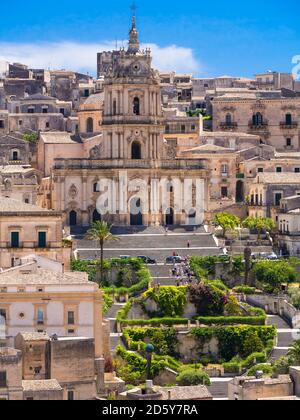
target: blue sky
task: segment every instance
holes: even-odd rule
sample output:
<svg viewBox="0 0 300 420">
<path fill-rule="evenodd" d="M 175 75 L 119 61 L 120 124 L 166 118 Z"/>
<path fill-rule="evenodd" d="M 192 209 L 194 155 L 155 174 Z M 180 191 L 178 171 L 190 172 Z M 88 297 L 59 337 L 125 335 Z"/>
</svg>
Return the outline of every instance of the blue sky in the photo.
<svg viewBox="0 0 300 420">
<path fill-rule="evenodd" d="M 243 2 L 233 0 L 229 3 L 224 1 L 203 2 L 199 1 L 154 0 L 150 1 L 139 0 L 137 15 L 141 41 L 153 49 L 154 64 L 162 70 L 190 71 L 200 76 L 236 75 L 251 76 L 255 73 L 269 70 L 292 71 L 291 59 L 295 55 L 300 55 L 300 2 L 295 0 L 287 0 L 283 3 L 273 0 Z M 56 68 L 66 68 L 94 72 L 96 65 L 95 52 L 103 48 L 110 50 L 118 39 L 120 45 L 127 37 L 130 15 L 130 0 L 112 2 L 96 0 L 83 1 L 55 0 L 44 3 L 34 0 L 27 2 L 16 0 L 12 3 L 4 1 L 1 5 L 0 48 L 0 59 L 22 61 L 32 66 Z"/>
</svg>

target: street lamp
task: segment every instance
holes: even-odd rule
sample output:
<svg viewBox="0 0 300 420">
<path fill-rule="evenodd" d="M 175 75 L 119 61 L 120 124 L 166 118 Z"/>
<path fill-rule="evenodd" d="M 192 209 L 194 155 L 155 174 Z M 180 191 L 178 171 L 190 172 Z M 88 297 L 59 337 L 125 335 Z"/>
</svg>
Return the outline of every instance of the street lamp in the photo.
<svg viewBox="0 0 300 420">
<path fill-rule="evenodd" d="M 154 351 L 154 346 L 150 343 L 148 344 L 147 344 L 145 348 L 146 352 L 147 368 L 147 380 L 151 380 L 151 370 L 152 354 Z"/>
</svg>

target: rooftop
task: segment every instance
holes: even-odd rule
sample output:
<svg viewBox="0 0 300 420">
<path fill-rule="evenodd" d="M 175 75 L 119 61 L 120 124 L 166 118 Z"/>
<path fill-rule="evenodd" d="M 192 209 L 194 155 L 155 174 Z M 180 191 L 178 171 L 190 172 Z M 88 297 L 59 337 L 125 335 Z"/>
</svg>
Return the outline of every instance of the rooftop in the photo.
<svg viewBox="0 0 300 420">
<path fill-rule="evenodd" d="M 17 200 L 12 198 L 2 197 L 0 197 L 0 216 L 2 212 L 3 213 L 12 213 L 19 217 L 21 215 L 19 214 L 14 214 L 16 213 L 48 213 L 46 214 L 53 213 L 53 215 L 59 214 L 56 212 L 52 212 L 39 206 L 23 202 L 21 200 Z"/>
<path fill-rule="evenodd" d="M 45 332 L 41 333 L 35 332 L 23 332 L 25 333 L 21 333 L 18 335 L 22 336 L 23 340 L 26 341 L 40 341 L 42 340 L 49 341 L 50 339 L 49 335 Z"/>
<path fill-rule="evenodd" d="M 24 392 L 37 391 L 62 391 L 62 388 L 56 379 L 50 379 L 48 380 L 23 380 L 22 383 L 23 390 Z"/>
<path fill-rule="evenodd" d="M 67 285 L 76 285 L 80 284 L 93 285 L 93 283 L 88 281 L 88 277 L 86 273 L 82 272 L 68 272 L 62 273 L 56 272 L 52 270 L 48 270 L 38 267 L 37 263 L 29 263 L 5 271 L 0 274 L 0 284 L 5 285 Z"/>
<path fill-rule="evenodd" d="M 285 172 L 279 173 L 274 172 L 276 173 L 269 172 L 271 173 L 264 172 L 266 173 L 261 173 L 255 178 L 255 182 L 257 183 L 264 184 L 264 183 L 269 184 L 299 184 L 300 182 L 300 173 L 294 173 L 290 172 L 284 173 Z"/>
<path fill-rule="evenodd" d="M 71 134 L 72 133 L 64 132 L 43 132 L 40 134 L 40 138 L 45 142 L 43 143 L 56 144 L 73 144 L 80 143 L 82 142 L 80 136 Z"/>
<path fill-rule="evenodd" d="M 207 387 L 202 385 L 198 385 L 196 386 L 187 386 L 165 387 L 154 387 L 154 391 L 162 393 L 162 400 L 187 400 L 208 399 L 212 399 L 212 396 Z"/>
</svg>

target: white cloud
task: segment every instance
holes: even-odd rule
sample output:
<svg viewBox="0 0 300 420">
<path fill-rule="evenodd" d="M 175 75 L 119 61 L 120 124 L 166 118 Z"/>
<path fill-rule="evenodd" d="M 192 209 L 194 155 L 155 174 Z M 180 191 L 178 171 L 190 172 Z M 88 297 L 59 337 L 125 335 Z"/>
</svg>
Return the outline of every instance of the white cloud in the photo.
<svg viewBox="0 0 300 420">
<path fill-rule="evenodd" d="M 108 41 L 97 44 L 93 43 L 81 43 L 69 41 L 64 42 L 42 43 L 16 43 L 0 42 L 0 60 L 5 60 L 9 62 L 17 62 L 22 63 L 34 68 L 66 69 L 70 70 L 88 72 L 95 75 L 96 69 L 96 53 L 102 51 L 107 51 L 115 49 L 117 42 Z M 201 68 L 195 57 L 192 49 L 173 45 L 165 47 L 161 47 L 155 44 L 150 44 L 146 46 L 151 48 L 153 57 L 153 67 L 162 70 L 173 70 L 179 72 L 191 72 L 198 73 Z M 122 42 L 118 44 L 126 46 L 126 41 Z"/>
</svg>

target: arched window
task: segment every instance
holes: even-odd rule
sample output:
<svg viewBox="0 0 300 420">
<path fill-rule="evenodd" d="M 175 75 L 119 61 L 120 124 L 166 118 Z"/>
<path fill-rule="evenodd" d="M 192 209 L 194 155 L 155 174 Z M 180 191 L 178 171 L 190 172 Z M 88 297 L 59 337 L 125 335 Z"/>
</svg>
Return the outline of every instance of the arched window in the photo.
<svg viewBox="0 0 300 420">
<path fill-rule="evenodd" d="M 174 188 L 172 182 L 168 182 L 167 187 L 167 192 L 169 193 L 173 193 L 174 192 Z"/>
<path fill-rule="evenodd" d="M 137 97 L 135 97 L 133 101 L 133 114 L 138 115 L 140 115 L 140 99 Z"/>
<path fill-rule="evenodd" d="M 132 143 L 131 150 L 132 159 L 138 160 L 142 158 L 141 153 L 141 146 L 139 142 L 135 141 Z"/>
<path fill-rule="evenodd" d="M 98 182 L 95 182 L 93 185 L 93 192 L 99 192 Z"/>
<path fill-rule="evenodd" d="M 292 116 L 289 112 L 287 115 L 286 113 L 285 120 L 286 125 L 292 125 Z"/>
<path fill-rule="evenodd" d="M 232 115 L 228 113 L 227 115 L 226 113 L 226 119 L 225 120 L 227 125 L 231 125 L 232 121 Z"/>
<path fill-rule="evenodd" d="M 93 133 L 94 129 L 93 131 L 93 120 L 91 117 L 87 119 L 86 125 L 86 129 L 87 133 Z"/>
<path fill-rule="evenodd" d="M 263 124 L 263 116 L 262 114 L 258 112 L 259 113 L 254 114 L 253 117 L 253 125 L 255 126 L 259 126 Z"/>
</svg>

